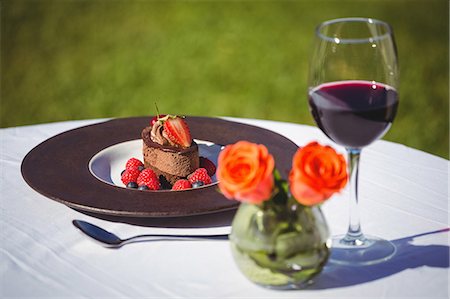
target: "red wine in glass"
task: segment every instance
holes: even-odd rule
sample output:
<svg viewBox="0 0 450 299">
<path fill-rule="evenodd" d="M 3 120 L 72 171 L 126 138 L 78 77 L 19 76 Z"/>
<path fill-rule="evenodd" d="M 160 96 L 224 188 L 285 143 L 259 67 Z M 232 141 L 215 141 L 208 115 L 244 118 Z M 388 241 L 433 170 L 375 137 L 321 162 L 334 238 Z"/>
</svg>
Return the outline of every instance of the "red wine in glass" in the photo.
<svg viewBox="0 0 450 299">
<path fill-rule="evenodd" d="M 361 148 L 370 144 L 374 141 L 382 137 L 388 130 L 395 116 L 398 105 L 398 98 L 396 90 L 394 88 L 384 84 L 367 81 L 357 80 L 351 81 L 341 81 L 322 84 L 309 92 L 309 103 L 312 115 L 319 128 L 333 141 L 348 148 Z"/>
<path fill-rule="evenodd" d="M 360 156 L 363 149 L 382 137 L 389 129 L 396 114 L 398 103 L 398 71 L 397 52 L 392 28 L 388 23 L 370 18 L 342 18 L 323 22 L 316 28 L 314 49 L 310 62 L 308 100 L 311 113 L 319 128 L 333 141 L 346 148 L 349 177 L 349 226 L 346 234 L 333 236 L 330 262 L 347 265 L 370 265 L 386 261 L 395 255 L 396 247 L 391 241 L 363 233 L 359 214 L 358 177 Z"/>
</svg>

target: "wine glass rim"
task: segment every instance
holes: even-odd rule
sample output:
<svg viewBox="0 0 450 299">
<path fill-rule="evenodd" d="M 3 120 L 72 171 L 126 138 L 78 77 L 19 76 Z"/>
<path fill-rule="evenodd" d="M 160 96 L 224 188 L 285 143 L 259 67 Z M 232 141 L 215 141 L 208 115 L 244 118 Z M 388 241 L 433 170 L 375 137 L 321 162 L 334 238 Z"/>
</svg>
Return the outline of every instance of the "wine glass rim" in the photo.
<svg viewBox="0 0 450 299">
<path fill-rule="evenodd" d="M 341 18 L 325 21 L 320 24 L 316 27 L 316 35 L 325 40 L 331 42 L 339 44 L 344 44 L 367 43 L 371 43 L 390 37 L 392 34 L 392 29 L 389 23 L 376 19 L 372 18 L 358 17 L 349 17 L 347 18 Z M 385 32 L 382 34 L 365 38 L 340 38 L 328 36 L 321 32 L 322 28 L 334 24 L 344 22 L 353 22 L 366 23 L 380 25 L 385 28 Z"/>
</svg>

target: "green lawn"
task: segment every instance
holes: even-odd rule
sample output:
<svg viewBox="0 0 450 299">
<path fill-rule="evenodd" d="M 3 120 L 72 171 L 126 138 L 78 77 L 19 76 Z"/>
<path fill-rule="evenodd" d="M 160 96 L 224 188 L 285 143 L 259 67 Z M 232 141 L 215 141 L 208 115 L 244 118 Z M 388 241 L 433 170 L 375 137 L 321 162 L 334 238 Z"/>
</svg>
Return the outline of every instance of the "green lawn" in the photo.
<svg viewBox="0 0 450 299">
<path fill-rule="evenodd" d="M 314 124 L 309 112 L 306 99 L 308 60 L 311 53 L 314 26 L 327 19 L 351 16 L 369 16 L 387 21 L 393 25 L 399 52 L 401 77 L 399 110 L 394 124 L 385 139 L 397 142 L 448 158 L 449 142 L 449 4 L 448 0 L 329 1 L 158 1 L 56 0 L 52 1 L 11 0 L 1 2 L 1 127 L 6 127 L 47 122 L 105 117 L 122 117 L 155 113 L 153 102 L 157 102 L 161 112 L 193 115 L 245 117 Z"/>
</svg>

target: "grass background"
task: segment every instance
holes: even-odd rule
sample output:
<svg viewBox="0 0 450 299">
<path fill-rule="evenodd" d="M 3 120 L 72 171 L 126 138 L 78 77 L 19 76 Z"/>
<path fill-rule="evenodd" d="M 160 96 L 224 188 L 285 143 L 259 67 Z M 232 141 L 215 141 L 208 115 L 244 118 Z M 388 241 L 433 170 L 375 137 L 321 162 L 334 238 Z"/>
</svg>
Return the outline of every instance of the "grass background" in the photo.
<svg viewBox="0 0 450 299">
<path fill-rule="evenodd" d="M 368 16 L 388 21 L 394 27 L 399 54 L 401 83 L 399 88 L 400 104 L 396 120 L 384 139 L 394 141 L 444 157 L 449 158 L 449 4 L 448 0 L 322 1 L 143 1 L 7 0 L 1 2 L 1 127 L 7 127 L 66 120 L 155 114 L 153 102 L 157 101 L 161 113 L 214 116 L 232 116 L 286 121 L 314 125 L 308 110 L 306 94 L 308 64 L 315 25 L 327 19 L 352 16 Z"/>
</svg>

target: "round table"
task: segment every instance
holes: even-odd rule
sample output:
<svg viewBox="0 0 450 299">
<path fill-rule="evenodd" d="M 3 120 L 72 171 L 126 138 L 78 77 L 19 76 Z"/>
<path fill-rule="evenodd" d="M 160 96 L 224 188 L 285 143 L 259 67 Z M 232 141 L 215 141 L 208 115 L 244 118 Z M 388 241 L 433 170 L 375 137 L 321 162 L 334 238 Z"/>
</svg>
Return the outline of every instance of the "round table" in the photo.
<svg viewBox="0 0 450 299">
<path fill-rule="evenodd" d="M 0 130 L 1 142 L 0 162 L 1 166 L 1 207 L 0 294 L 2 298 L 15 297 L 32 297 L 135 298 L 139 297 L 158 298 L 174 297 L 181 298 L 372 298 L 422 297 L 427 298 L 448 298 L 449 265 L 448 182 L 449 161 L 403 145 L 381 140 L 363 150 L 360 168 L 360 210 L 363 231 L 393 241 L 397 248 L 397 253 L 391 260 L 377 265 L 361 267 L 328 264 L 312 285 L 302 291 L 274 291 L 254 285 L 241 274 L 232 259 L 228 241 L 162 241 L 131 244 L 118 249 L 107 249 L 85 237 L 70 223 L 74 219 L 82 219 L 99 225 L 124 237 L 142 233 L 226 233 L 230 231 L 230 224 L 233 214 L 229 212 L 173 219 L 149 219 L 145 226 L 111 221 L 80 212 L 43 196 L 28 186 L 22 177 L 20 169 L 22 160 L 33 147 L 56 134 L 78 127 L 105 121 L 104 119 L 95 119 L 6 128 Z M 237 118 L 224 118 L 231 121 L 244 123 L 268 129 L 288 138 L 300 146 L 314 140 L 328 144 L 343 152 L 342 148 L 333 144 L 315 127 L 283 122 Z M 348 221 L 348 190 L 327 201 L 322 207 L 333 235 L 346 232 Z"/>
</svg>

